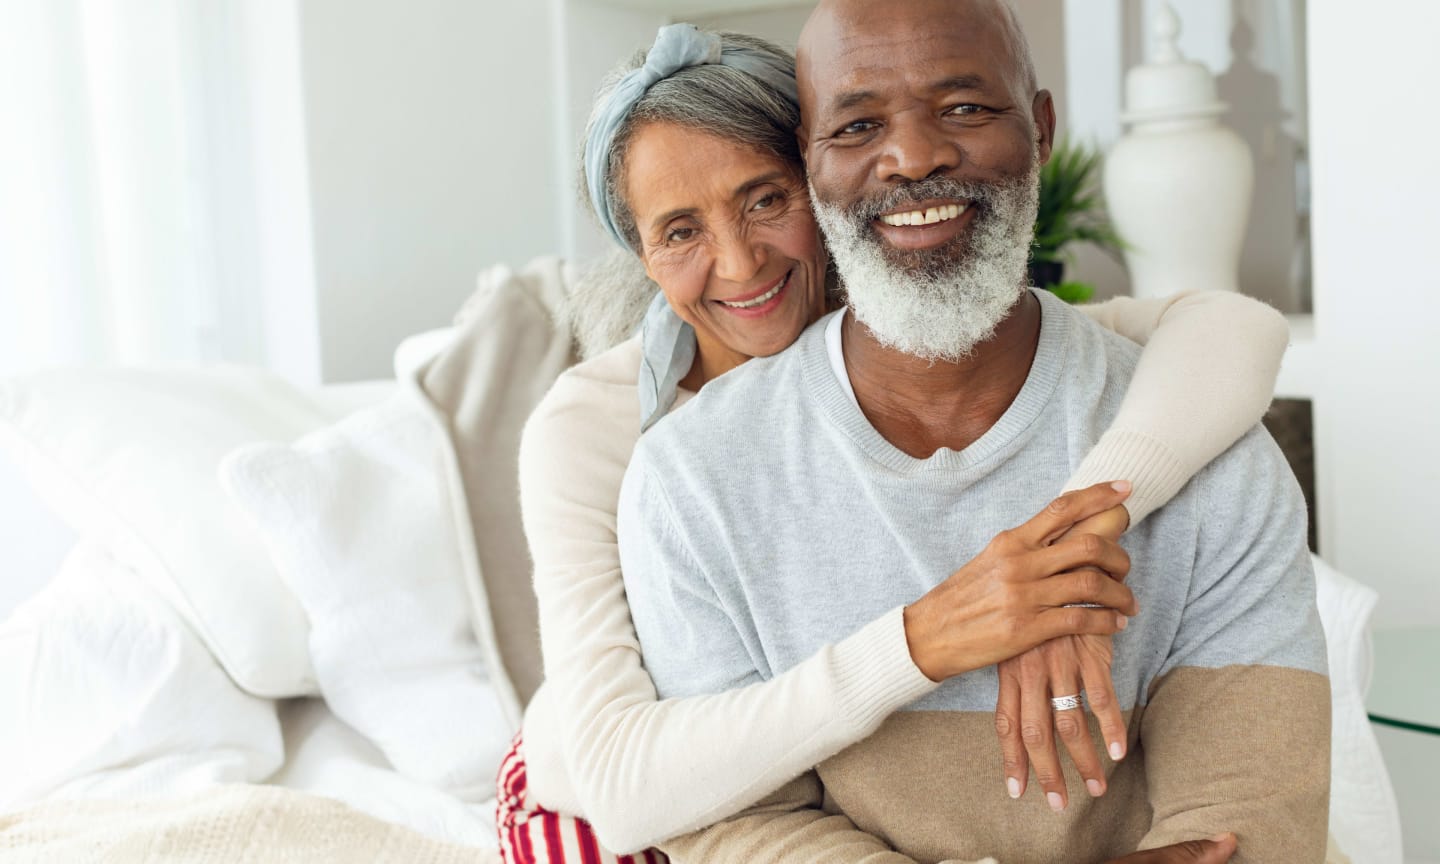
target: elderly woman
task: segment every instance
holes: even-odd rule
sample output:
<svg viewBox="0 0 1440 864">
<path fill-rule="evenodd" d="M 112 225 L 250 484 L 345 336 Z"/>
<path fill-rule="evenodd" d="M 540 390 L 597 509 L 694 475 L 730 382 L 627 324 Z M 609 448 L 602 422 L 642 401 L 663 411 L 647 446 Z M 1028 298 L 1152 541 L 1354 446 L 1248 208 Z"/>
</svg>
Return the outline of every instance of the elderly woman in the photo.
<svg viewBox="0 0 1440 864">
<path fill-rule="evenodd" d="M 728 817 L 871 732 L 891 713 L 938 686 L 921 672 L 916 658 L 948 650 L 945 669 L 972 670 L 987 665 L 906 632 L 904 609 L 896 609 L 774 679 L 722 694 L 659 701 L 645 669 L 625 598 L 616 537 L 616 505 L 622 478 L 638 436 L 712 380 L 749 359 L 781 352 L 833 306 L 825 250 L 816 230 L 794 131 L 799 124 L 792 57 L 758 38 L 673 25 L 601 87 L 587 132 L 583 184 L 599 222 L 661 288 L 638 336 L 565 372 L 529 421 L 521 448 L 521 503 L 534 562 L 547 681 L 527 710 L 524 729 L 501 768 L 499 828 L 508 861 L 617 861 L 655 861 L 664 856 L 646 846 Z M 1265 410 L 1287 337 L 1284 320 L 1254 300 L 1218 293 L 1147 302 L 1125 298 L 1085 309 L 1098 323 L 1147 345 L 1122 410 L 1071 479 L 1066 506 L 1046 509 L 1029 524 L 1049 537 L 1087 531 L 1113 538 L 1168 500 L 1194 473 L 1251 427 Z M 1125 726 L 1110 697 L 1109 636 L 1122 627 L 1131 599 L 1118 581 L 1105 584 L 1086 609 L 1055 614 L 1060 601 L 1007 610 L 1026 625 L 981 635 L 1014 657 L 1001 665 L 996 727 L 1010 796 L 1024 795 L 1031 765 L 1052 807 L 1066 807 L 1066 789 L 1052 730 L 1052 697 L 1073 693 L 1073 682 L 1084 682 L 1111 759 L 1124 758 Z M 1083 722 L 1064 742 L 1091 795 L 1105 794 L 1105 772 Z M 1080 562 L 1071 559 L 1044 578 L 1061 579 Z M 1196 392 L 1225 394 L 1225 403 L 1196 399 Z"/>
</svg>

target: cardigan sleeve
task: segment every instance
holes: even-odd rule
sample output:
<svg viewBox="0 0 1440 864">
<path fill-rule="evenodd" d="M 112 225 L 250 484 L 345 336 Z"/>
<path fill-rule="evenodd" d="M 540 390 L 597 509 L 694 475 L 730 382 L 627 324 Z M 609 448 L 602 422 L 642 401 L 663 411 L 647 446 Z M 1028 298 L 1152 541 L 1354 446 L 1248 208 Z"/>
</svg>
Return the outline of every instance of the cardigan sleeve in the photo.
<svg viewBox="0 0 1440 864">
<path fill-rule="evenodd" d="M 1147 300 L 1124 297 L 1079 308 L 1100 325 L 1145 346 L 1118 415 L 1064 487 L 1066 492 L 1104 481 L 1129 480 L 1135 489 L 1125 503 L 1133 526 L 1170 500 L 1200 469 L 1221 454 L 1260 421 L 1269 406 L 1289 337 L 1288 324 L 1280 313 L 1258 301 L 1232 292 L 1208 291 Z"/>
</svg>

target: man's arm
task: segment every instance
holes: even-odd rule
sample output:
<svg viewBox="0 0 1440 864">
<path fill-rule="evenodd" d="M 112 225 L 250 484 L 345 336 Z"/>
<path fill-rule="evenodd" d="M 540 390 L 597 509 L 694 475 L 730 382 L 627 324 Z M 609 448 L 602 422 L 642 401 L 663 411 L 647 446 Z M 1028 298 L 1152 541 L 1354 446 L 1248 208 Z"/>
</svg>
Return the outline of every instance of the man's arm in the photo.
<svg viewBox="0 0 1440 864">
<path fill-rule="evenodd" d="M 1325 856 L 1329 790 L 1330 704 L 1324 640 L 1315 606 L 1313 573 L 1306 544 L 1306 517 L 1302 495 L 1278 449 L 1268 435 L 1257 428 L 1198 479 L 1199 534 L 1191 588 L 1169 658 L 1152 686 L 1140 729 L 1154 822 L 1139 846 L 1144 849 L 1232 830 L 1239 839 L 1236 862 L 1322 862 Z"/>
</svg>

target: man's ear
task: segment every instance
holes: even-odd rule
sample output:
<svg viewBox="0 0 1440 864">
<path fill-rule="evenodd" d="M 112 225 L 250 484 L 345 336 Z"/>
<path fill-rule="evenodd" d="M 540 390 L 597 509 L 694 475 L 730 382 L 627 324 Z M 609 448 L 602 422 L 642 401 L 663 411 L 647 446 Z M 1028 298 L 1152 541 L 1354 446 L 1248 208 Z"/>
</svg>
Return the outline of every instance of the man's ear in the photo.
<svg viewBox="0 0 1440 864">
<path fill-rule="evenodd" d="M 1042 89 L 1037 92 L 1032 103 L 1032 115 L 1034 120 L 1038 157 L 1041 164 L 1047 163 L 1051 154 L 1057 124 L 1053 98 L 1050 91 Z"/>
<path fill-rule="evenodd" d="M 803 122 L 795 129 L 795 133 L 800 154 L 807 174 L 809 169 L 809 139 L 808 132 Z"/>
</svg>

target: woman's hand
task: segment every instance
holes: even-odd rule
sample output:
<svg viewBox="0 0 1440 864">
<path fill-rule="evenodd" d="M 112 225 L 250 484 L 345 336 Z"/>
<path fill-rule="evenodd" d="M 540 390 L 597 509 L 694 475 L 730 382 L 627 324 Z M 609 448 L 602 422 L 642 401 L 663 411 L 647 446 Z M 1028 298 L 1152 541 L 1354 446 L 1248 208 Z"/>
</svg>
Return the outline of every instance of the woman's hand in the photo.
<svg viewBox="0 0 1440 864">
<path fill-rule="evenodd" d="M 1000 741 L 1007 788 L 1013 799 L 1024 794 L 1031 764 L 1052 809 L 1060 812 L 1068 805 L 1068 797 L 1055 739 L 1063 741 L 1092 798 L 1103 795 L 1107 786 L 1103 767 L 1093 744 L 1084 707 L 1055 712 L 1050 698 L 1085 693 L 1090 709 L 1095 715 L 1111 758 L 1117 761 L 1125 756 L 1126 731 L 1110 673 L 1113 656 L 1111 636 L 1103 634 L 1060 637 L 998 664 L 999 690 L 996 712 L 996 728 Z M 1120 505 L 1075 523 L 1057 542 L 1083 534 L 1094 534 L 1113 542 L 1126 530 L 1130 517 Z"/>
<path fill-rule="evenodd" d="M 994 664 L 1060 636 L 1080 634 L 1112 634 L 1125 626 L 1126 616 L 1138 612 L 1132 593 L 1121 583 L 1130 566 L 1127 553 L 1112 539 L 1092 531 L 1064 537 L 1076 524 L 1118 506 L 1130 492 L 1129 484 L 1100 484 L 1059 497 L 1027 523 L 996 536 L 982 553 L 904 610 L 905 631 L 912 658 L 922 672 L 935 681 Z M 1098 603 L 1103 608 L 1075 608 L 1075 603 Z"/>
</svg>

